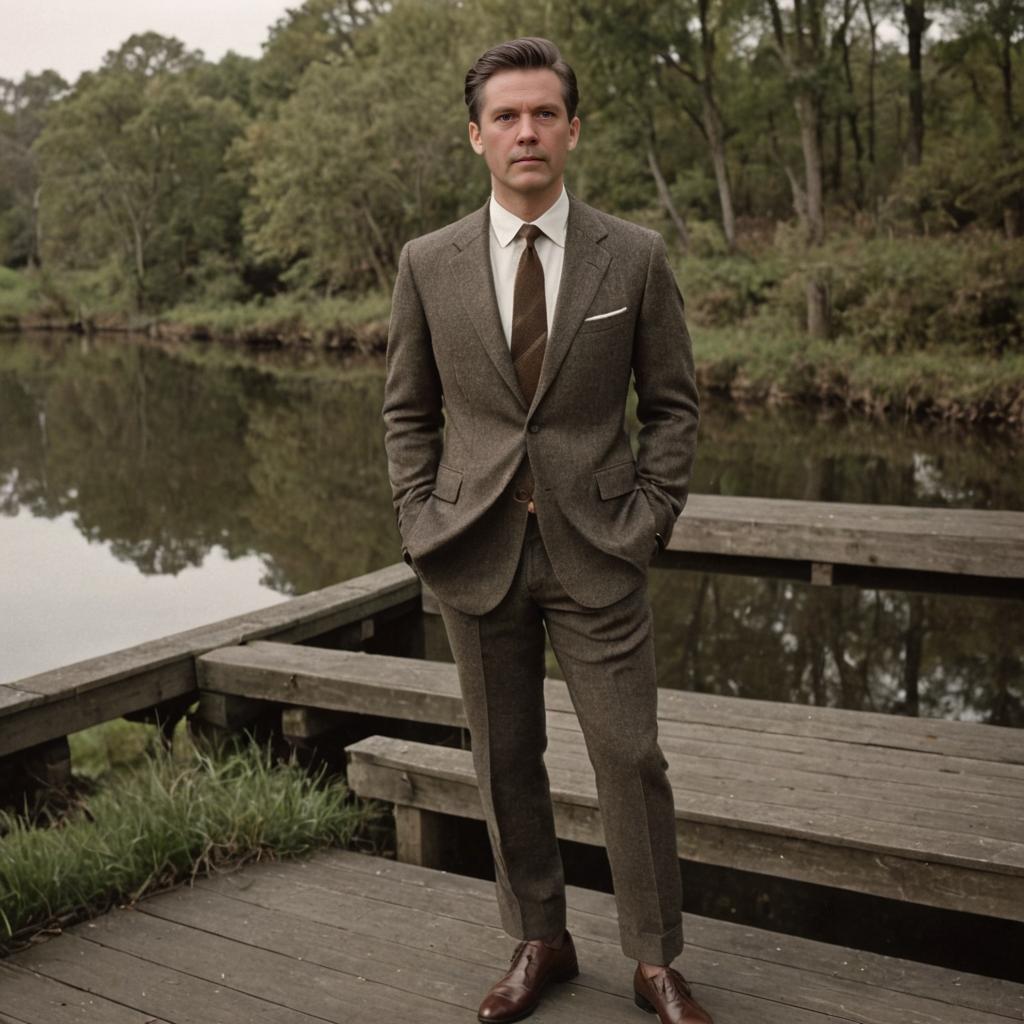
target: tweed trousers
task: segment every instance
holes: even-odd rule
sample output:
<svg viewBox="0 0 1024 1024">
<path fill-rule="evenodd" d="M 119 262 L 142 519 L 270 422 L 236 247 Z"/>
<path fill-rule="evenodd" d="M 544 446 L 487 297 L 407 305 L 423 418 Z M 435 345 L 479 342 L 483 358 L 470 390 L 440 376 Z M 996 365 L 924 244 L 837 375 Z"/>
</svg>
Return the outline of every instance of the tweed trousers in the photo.
<svg viewBox="0 0 1024 1024">
<path fill-rule="evenodd" d="M 668 965 L 682 950 L 681 886 L 672 791 L 666 773 L 667 765 L 657 739 L 657 692 L 651 612 L 646 583 L 605 608 L 587 608 L 570 598 L 554 574 L 535 516 L 530 515 L 518 564 L 508 593 L 492 611 L 474 616 L 438 601 L 459 674 L 482 802 L 495 865 L 498 901 L 503 928 L 517 939 L 548 937 L 566 927 L 566 905 L 563 866 L 557 844 L 545 757 L 547 742 L 544 701 L 545 627 L 568 687 L 594 771 L 616 901 L 622 950 L 628 957 Z"/>
</svg>

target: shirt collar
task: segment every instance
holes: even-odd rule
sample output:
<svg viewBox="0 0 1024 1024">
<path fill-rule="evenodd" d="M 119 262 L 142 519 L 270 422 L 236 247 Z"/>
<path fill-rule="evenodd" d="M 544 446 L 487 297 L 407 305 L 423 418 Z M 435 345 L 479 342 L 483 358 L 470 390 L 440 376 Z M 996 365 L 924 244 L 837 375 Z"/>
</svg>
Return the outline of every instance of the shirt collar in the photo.
<svg viewBox="0 0 1024 1024">
<path fill-rule="evenodd" d="M 564 248 L 569 208 L 569 199 L 564 184 L 560 195 L 548 209 L 531 223 L 540 228 L 547 237 L 559 246 Z M 489 210 L 491 227 L 500 246 L 505 247 L 514 239 L 522 225 L 526 222 L 503 207 L 492 194 L 490 199 Z"/>
</svg>

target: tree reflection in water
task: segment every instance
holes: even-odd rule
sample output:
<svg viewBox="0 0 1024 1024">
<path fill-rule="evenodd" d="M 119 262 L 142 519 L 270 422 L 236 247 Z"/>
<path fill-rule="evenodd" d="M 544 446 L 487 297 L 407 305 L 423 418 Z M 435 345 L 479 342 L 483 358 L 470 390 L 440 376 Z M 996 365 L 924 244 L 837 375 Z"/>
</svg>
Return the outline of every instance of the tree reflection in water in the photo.
<svg viewBox="0 0 1024 1024">
<path fill-rule="evenodd" d="M 148 573 L 174 573 L 201 562 L 215 544 L 234 556 L 258 554 L 265 565 L 265 582 L 283 594 L 298 594 L 393 563 L 400 550 L 390 505 L 380 415 L 384 369 L 379 362 L 356 364 L 313 351 L 262 352 L 208 345 L 162 345 L 144 340 L 8 336 L 0 341 L 0 512 L 52 517 L 70 511 L 81 533 Z M 1009 601 L 814 587 L 782 581 L 655 569 L 651 574 L 660 680 L 666 686 L 781 701 L 1024 725 L 1024 635 L 1019 604 Z M 749 411 L 706 401 L 693 491 L 817 500 L 987 508 L 1024 508 L 1024 446 L 1016 439 L 943 427 L 882 423 L 793 409 Z"/>
</svg>

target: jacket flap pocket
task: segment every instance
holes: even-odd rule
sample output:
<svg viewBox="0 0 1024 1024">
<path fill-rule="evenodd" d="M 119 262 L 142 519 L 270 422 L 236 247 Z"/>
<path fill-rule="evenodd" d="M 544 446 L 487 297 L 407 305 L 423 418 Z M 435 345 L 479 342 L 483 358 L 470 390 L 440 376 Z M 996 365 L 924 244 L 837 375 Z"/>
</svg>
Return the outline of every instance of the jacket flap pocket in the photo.
<svg viewBox="0 0 1024 1024">
<path fill-rule="evenodd" d="M 440 463 L 437 471 L 433 491 L 433 495 L 444 501 L 453 503 L 457 501 L 462 483 L 462 477 L 461 473 Z"/>
<path fill-rule="evenodd" d="M 636 466 L 634 460 L 629 460 L 598 470 L 595 475 L 601 499 L 606 500 L 620 496 L 634 490 L 637 485 L 637 477 Z"/>
</svg>

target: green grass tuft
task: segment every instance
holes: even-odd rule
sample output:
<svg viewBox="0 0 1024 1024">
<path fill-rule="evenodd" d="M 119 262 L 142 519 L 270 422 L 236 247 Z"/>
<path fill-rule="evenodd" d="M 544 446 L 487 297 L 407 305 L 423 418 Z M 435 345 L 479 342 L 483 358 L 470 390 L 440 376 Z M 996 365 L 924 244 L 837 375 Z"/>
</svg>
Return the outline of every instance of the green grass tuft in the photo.
<svg viewBox="0 0 1024 1024">
<path fill-rule="evenodd" d="M 132 767 L 112 772 L 95 794 L 83 800 L 73 812 L 46 827 L 33 827 L 11 812 L 0 812 L 0 935 L 20 939 L 33 929 L 102 912 L 117 902 L 134 900 L 146 893 L 216 869 L 261 859 L 299 855 L 325 845 L 347 845 L 357 832 L 379 816 L 376 806 L 354 802 L 343 783 L 312 774 L 296 762 L 276 763 L 267 748 L 253 745 L 210 753 L 191 748 L 185 758 L 157 747 L 145 752 Z"/>
</svg>

